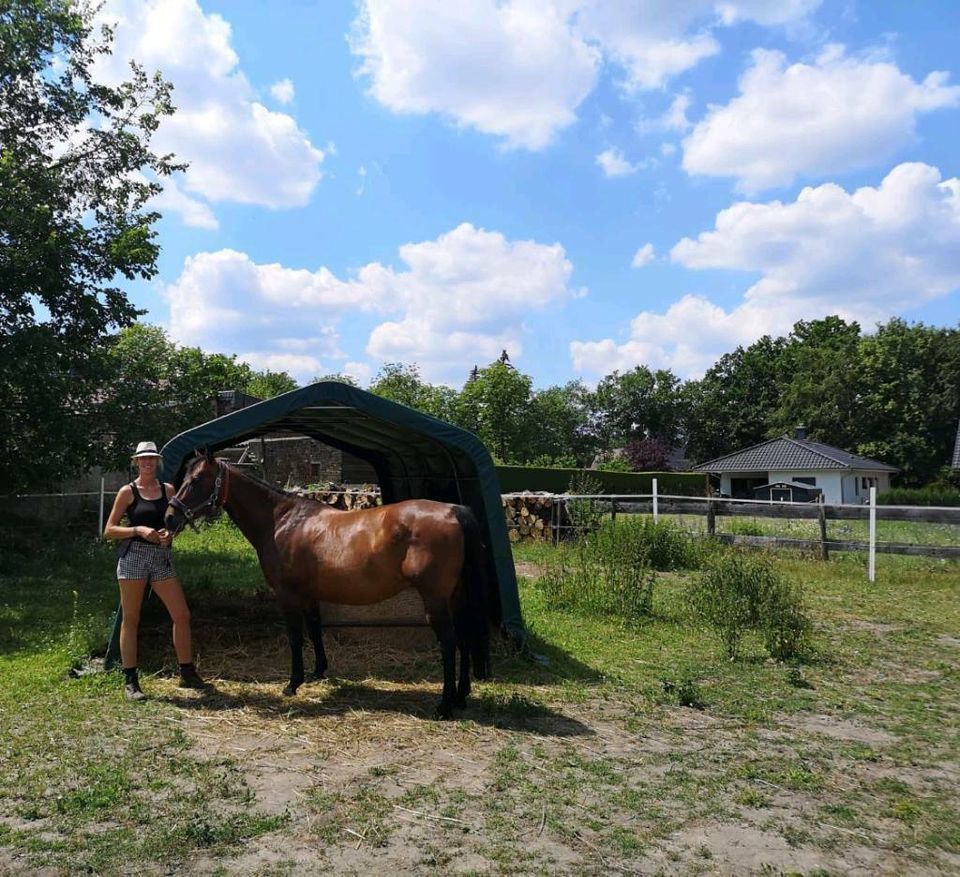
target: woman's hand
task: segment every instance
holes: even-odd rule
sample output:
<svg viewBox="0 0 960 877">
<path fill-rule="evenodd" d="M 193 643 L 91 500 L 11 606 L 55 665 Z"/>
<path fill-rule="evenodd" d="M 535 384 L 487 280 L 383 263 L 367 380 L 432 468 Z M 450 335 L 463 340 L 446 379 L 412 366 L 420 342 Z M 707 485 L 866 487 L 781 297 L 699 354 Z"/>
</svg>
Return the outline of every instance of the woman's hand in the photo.
<svg viewBox="0 0 960 877">
<path fill-rule="evenodd" d="M 170 547 L 173 541 L 173 537 L 171 533 L 165 528 L 157 531 L 161 539 L 160 544 L 166 547 Z"/>
<path fill-rule="evenodd" d="M 137 535 L 144 540 L 153 544 L 162 544 L 162 535 L 156 530 L 147 526 L 137 526 L 136 531 Z"/>
</svg>

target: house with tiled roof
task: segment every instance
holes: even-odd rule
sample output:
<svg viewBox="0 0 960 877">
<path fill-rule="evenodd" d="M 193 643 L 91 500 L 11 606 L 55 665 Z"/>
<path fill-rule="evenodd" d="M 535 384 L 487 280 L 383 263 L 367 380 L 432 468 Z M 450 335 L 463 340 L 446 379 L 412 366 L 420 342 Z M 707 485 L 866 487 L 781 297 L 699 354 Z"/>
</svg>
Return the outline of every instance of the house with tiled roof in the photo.
<svg viewBox="0 0 960 877">
<path fill-rule="evenodd" d="M 958 426 L 953 455 L 951 468 L 956 471 L 960 471 L 960 422 Z"/>
<path fill-rule="evenodd" d="M 782 436 L 701 464 L 693 469 L 719 477 L 721 494 L 737 498 L 806 501 L 822 498 L 825 503 L 863 503 L 869 501 L 869 487 L 876 486 L 878 495 L 889 489 L 891 477 L 899 470 L 895 467 L 828 445 L 807 440 L 805 428 L 799 427 L 793 437 Z"/>
</svg>

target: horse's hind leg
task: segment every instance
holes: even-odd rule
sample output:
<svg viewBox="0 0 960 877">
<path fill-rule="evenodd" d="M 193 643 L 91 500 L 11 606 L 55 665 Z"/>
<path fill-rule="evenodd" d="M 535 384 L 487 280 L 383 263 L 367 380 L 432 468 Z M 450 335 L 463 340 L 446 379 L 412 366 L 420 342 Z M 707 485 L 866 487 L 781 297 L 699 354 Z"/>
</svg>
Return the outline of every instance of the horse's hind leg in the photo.
<svg viewBox="0 0 960 877">
<path fill-rule="evenodd" d="M 445 601 L 426 606 L 428 620 L 437 636 L 441 651 L 444 679 L 442 697 L 436 711 L 437 719 L 453 719 L 452 709 L 456 696 L 455 671 L 455 662 L 457 639 L 449 606 Z"/>
<path fill-rule="evenodd" d="M 284 696 L 292 696 L 296 694 L 298 688 L 305 680 L 305 675 L 303 659 L 303 613 L 296 609 L 285 609 L 283 613 L 287 628 L 291 652 L 291 672 L 290 681 L 283 691 Z"/>
<path fill-rule="evenodd" d="M 466 705 L 466 700 L 471 691 L 470 670 L 470 651 L 469 644 L 461 638 L 458 648 L 460 656 L 459 680 L 457 685 L 456 694 L 454 701 L 454 705 L 459 708 L 464 708 Z"/>
<path fill-rule="evenodd" d="M 315 679 L 324 679 L 328 666 L 328 662 L 323 645 L 321 617 L 318 607 L 314 606 L 306 613 L 307 629 L 314 646 L 315 656 Z"/>
</svg>

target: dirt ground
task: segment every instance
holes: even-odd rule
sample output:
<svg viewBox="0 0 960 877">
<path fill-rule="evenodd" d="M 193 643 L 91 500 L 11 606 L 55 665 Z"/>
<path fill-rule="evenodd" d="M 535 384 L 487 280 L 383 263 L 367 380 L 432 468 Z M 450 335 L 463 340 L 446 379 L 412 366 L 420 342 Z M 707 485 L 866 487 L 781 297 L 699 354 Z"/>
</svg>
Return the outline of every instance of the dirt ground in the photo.
<svg viewBox="0 0 960 877">
<path fill-rule="evenodd" d="M 605 693 L 585 698 L 558 697 L 555 687 L 528 687 L 520 700 L 479 694 L 460 722 L 438 723 L 431 718 L 438 694 L 436 682 L 405 678 L 427 671 L 435 658 L 425 636 L 414 651 L 362 635 L 327 633 L 332 679 L 308 683 L 293 700 L 280 697 L 287 656 L 281 640 L 262 666 L 238 673 L 226 642 L 212 651 L 222 657 L 213 693 L 182 692 L 165 680 L 154 681 L 180 707 L 194 756 L 236 765 L 251 792 L 250 808 L 288 817 L 282 829 L 251 840 L 232 858 L 197 856 L 185 862 L 183 873 L 200 874 L 499 874 L 931 874 L 960 873 L 960 858 L 943 853 L 924 865 L 898 851 L 896 821 L 876 814 L 866 825 L 830 823 L 822 815 L 822 792 L 785 788 L 759 780 L 763 801 L 732 802 L 729 793 L 706 792 L 714 775 L 760 746 L 767 759 L 788 761 L 809 747 L 868 747 L 877 757 L 834 764 L 834 784 L 876 782 L 886 770 L 918 792 L 958 782 L 960 765 L 951 762 L 936 770 L 885 768 L 883 751 L 897 740 L 890 732 L 827 715 L 803 715 L 755 730 L 686 707 L 651 707 Z"/>
</svg>

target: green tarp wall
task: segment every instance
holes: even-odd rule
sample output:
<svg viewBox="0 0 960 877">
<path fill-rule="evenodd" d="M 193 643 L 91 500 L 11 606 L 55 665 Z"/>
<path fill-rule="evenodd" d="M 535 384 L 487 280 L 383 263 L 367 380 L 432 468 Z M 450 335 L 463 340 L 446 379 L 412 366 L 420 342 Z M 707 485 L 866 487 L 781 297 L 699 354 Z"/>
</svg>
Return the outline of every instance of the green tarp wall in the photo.
<svg viewBox="0 0 960 877">
<path fill-rule="evenodd" d="M 480 523 L 487 552 L 487 578 L 493 621 L 499 623 L 510 636 L 520 642 L 524 635 L 514 564 L 507 532 L 496 471 L 488 451 L 474 434 L 391 401 L 340 382 L 319 382 L 219 417 L 174 437 L 162 449 L 165 478 L 179 481 L 186 459 L 199 447 L 215 451 L 271 432 L 286 431 L 307 436 L 366 460 L 376 469 L 384 503 L 425 498 L 471 506 Z"/>
</svg>

